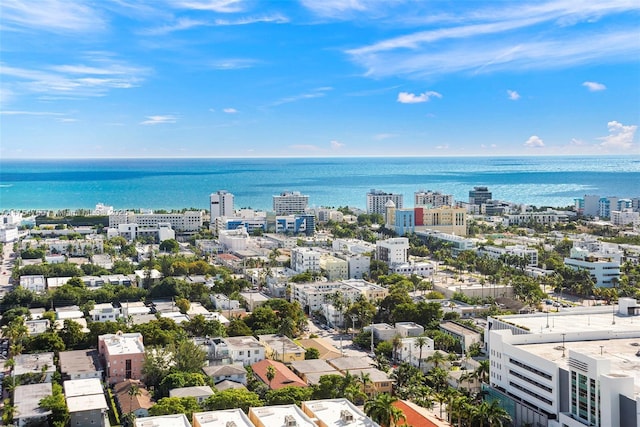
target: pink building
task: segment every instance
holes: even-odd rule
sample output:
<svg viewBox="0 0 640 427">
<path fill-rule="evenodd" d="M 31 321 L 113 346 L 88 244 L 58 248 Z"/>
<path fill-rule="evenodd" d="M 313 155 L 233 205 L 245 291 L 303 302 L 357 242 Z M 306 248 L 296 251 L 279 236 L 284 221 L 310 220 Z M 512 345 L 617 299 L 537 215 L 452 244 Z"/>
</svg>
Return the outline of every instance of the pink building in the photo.
<svg viewBox="0 0 640 427">
<path fill-rule="evenodd" d="M 125 333 L 119 332 L 116 334 L 107 334 L 98 336 L 98 350 L 100 355 L 104 362 L 106 379 L 109 384 L 114 384 L 129 379 L 135 379 L 140 380 L 142 377 L 142 369 L 145 356 L 144 349 L 143 338 L 140 333 Z"/>
</svg>

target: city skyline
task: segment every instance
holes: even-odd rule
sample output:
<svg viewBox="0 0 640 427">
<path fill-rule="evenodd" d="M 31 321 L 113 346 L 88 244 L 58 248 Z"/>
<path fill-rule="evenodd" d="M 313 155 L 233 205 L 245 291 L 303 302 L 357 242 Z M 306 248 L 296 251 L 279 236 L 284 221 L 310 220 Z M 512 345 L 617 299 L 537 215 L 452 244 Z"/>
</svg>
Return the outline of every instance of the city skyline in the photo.
<svg viewBox="0 0 640 427">
<path fill-rule="evenodd" d="M 236 157 L 427 156 L 520 156 L 640 154 L 637 129 L 640 113 L 640 5 L 637 1 L 453 2 L 434 2 L 346 0 L 261 2 L 250 0 L 105 1 L 101 2 L 42 0 L 35 9 L 28 1 L 7 0 L 0 7 L 0 53 L 0 158 Z"/>
</svg>

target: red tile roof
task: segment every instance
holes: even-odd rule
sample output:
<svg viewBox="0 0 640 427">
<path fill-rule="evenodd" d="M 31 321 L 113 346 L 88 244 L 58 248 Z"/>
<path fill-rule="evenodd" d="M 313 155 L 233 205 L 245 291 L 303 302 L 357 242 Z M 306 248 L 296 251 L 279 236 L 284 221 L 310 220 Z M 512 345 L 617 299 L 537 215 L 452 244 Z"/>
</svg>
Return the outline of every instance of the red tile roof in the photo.
<svg viewBox="0 0 640 427">
<path fill-rule="evenodd" d="M 282 363 L 280 362 L 266 359 L 251 365 L 254 372 L 265 384 L 270 385 L 266 375 L 268 366 L 273 366 L 276 372 L 275 376 L 271 383 L 271 389 L 276 390 L 286 386 L 292 386 L 305 387 L 309 386 L 305 382 Z"/>
<path fill-rule="evenodd" d="M 451 426 L 451 424 L 443 420 L 439 420 L 437 416 L 427 409 L 419 406 L 411 402 L 402 400 L 398 400 L 392 404 L 403 411 L 406 420 L 400 420 L 397 425 L 397 427 L 404 426 L 436 427 L 442 427 Z"/>
</svg>

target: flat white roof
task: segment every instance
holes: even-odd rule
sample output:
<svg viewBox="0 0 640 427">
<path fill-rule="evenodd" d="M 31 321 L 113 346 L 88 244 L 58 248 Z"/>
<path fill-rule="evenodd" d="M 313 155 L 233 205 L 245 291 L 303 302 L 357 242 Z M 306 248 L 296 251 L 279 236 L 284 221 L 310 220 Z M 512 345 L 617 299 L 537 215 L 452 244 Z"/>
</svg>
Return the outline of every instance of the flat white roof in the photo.
<svg viewBox="0 0 640 427">
<path fill-rule="evenodd" d="M 92 378 L 90 379 L 84 379 L 70 380 L 64 381 L 63 385 L 64 389 L 64 393 L 66 397 L 72 397 L 89 395 L 98 394 L 103 394 L 104 392 L 100 380 L 97 378 Z"/>
<path fill-rule="evenodd" d="M 136 354 L 144 352 L 144 346 L 140 341 L 141 333 L 127 333 L 122 335 L 113 334 L 102 335 L 98 338 L 103 340 L 107 348 L 109 354 Z"/>
<path fill-rule="evenodd" d="M 252 413 L 260 421 L 263 426 L 268 427 L 274 426 L 281 427 L 285 425 L 285 417 L 292 417 L 296 422 L 296 427 L 317 427 L 315 423 L 296 405 L 275 405 L 277 406 L 257 407 L 250 408 L 249 417 Z"/>
<path fill-rule="evenodd" d="M 346 399 L 343 398 L 339 399 L 332 399 L 309 401 L 303 403 L 305 407 L 312 412 L 315 417 L 327 426 L 342 426 L 347 425 L 350 427 L 379 427 L 379 425 L 366 416 L 362 411 Z M 344 422 L 342 416 L 344 411 L 348 411 L 354 419 L 347 423 Z"/>
<path fill-rule="evenodd" d="M 624 316 L 618 315 L 618 304 L 611 306 L 604 306 L 565 308 L 561 307 L 559 312 L 552 312 L 546 313 L 538 312 L 533 314 L 497 316 L 496 319 L 527 329 L 532 333 L 566 333 L 592 331 L 631 332 L 636 331 L 640 332 L 640 316 Z"/>
<path fill-rule="evenodd" d="M 81 412 L 85 411 L 98 410 L 107 410 L 108 408 L 104 394 L 94 394 L 90 395 L 78 396 L 71 397 L 67 397 L 66 402 L 70 413 Z"/>
<path fill-rule="evenodd" d="M 565 341 L 564 358 L 563 356 L 562 342 L 545 343 L 537 344 L 525 344 L 517 345 L 517 347 L 537 356 L 553 362 L 563 369 L 569 370 L 568 362 L 570 350 L 596 358 L 608 359 L 610 363 L 610 373 L 615 374 L 622 374 L 634 378 L 634 392 L 636 397 L 640 397 L 640 356 L 635 354 L 640 354 L 640 338 L 624 338 L 620 339 L 608 339 L 588 341 Z"/>
<path fill-rule="evenodd" d="M 193 421 L 197 420 L 201 427 L 215 427 L 226 426 L 230 422 L 234 422 L 237 427 L 254 427 L 254 426 L 246 415 L 240 408 L 234 409 L 193 413 Z"/>
<path fill-rule="evenodd" d="M 175 414 L 173 415 L 167 415 L 151 417 L 140 418 L 135 420 L 135 427 L 192 427 L 187 418 L 185 414 Z"/>
</svg>

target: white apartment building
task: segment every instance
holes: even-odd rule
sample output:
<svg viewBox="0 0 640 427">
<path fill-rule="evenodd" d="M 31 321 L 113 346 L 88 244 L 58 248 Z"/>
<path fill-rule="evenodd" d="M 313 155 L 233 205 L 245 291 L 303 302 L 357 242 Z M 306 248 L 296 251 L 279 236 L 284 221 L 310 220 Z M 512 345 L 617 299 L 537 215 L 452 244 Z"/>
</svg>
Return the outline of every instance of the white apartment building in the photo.
<svg viewBox="0 0 640 427">
<path fill-rule="evenodd" d="M 14 225 L 0 225 L 0 243 L 9 243 L 17 241 L 19 236 L 18 227 Z"/>
<path fill-rule="evenodd" d="M 256 363 L 266 358 L 264 345 L 252 336 L 238 336 L 236 337 L 231 337 L 221 338 L 214 340 L 215 344 L 215 351 L 218 356 L 229 358 L 232 363 L 241 363 L 246 366 Z"/>
<path fill-rule="evenodd" d="M 160 242 L 171 239 L 175 239 L 175 232 L 172 228 L 171 224 L 167 222 L 168 223 L 159 223 L 155 226 L 149 226 L 143 227 L 136 223 L 127 223 L 119 224 L 115 227 L 111 227 L 107 229 L 107 238 L 110 238 L 118 236 L 122 237 L 129 241 L 132 241 L 139 237 L 145 236 L 149 236 L 153 237 Z"/>
<path fill-rule="evenodd" d="M 370 271 L 370 266 L 371 260 L 370 256 L 366 255 L 338 255 L 347 261 L 348 265 L 348 277 L 351 279 L 361 279 L 364 277 L 369 275 Z"/>
<path fill-rule="evenodd" d="M 504 407 L 509 408 L 515 425 L 547 425 L 552 427 L 615 426 L 637 426 L 640 422 L 640 370 L 638 364 L 640 337 L 640 307 L 634 299 L 620 298 L 620 307 L 592 307 L 555 313 L 490 317 L 485 334 L 490 362 L 491 395 L 501 398 Z"/>
<path fill-rule="evenodd" d="M 640 212 L 634 211 L 630 208 L 626 208 L 628 209 L 611 211 L 611 220 L 612 224 L 620 226 L 624 226 L 636 224 L 640 224 Z"/>
<path fill-rule="evenodd" d="M 406 276 L 416 275 L 422 277 L 431 277 L 435 274 L 436 264 L 431 262 L 408 262 L 410 263 L 396 264 L 390 267 L 390 272 Z"/>
<path fill-rule="evenodd" d="M 349 276 L 349 266 L 347 261 L 345 260 L 329 254 L 322 254 L 320 258 L 320 268 L 324 271 L 326 276 L 328 280 L 333 281 L 347 279 Z"/>
<path fill-rule="evenodd" d="M 396 322 L 394 326 L 396 330 L 398 335 L 402 337 L 416 337 L 424 334 L 424 327 L 414 322 Z"/>
<path fill-rule="evenodd" d="M 291 301 L 298 301 L 303 308 L 310 313 L 317 311 L 325 311 L 324 306 L 330 303 L 330 297 L 336 292 L 340 292 L 343 297 L 353 303 L 360 295 L 370 301 L 377 301 L 382 299 L 388 295 L 388 289 L 372 283 L 359 279 L 351 279 L 338 282 L 291 283 Z"/>
<path fill-rule="evenodd" d="M 233 216 L 234 212 L 234 195 L 224 190 L 220 190 L 210 195 L 210 218 L 211 224 L 217 217 L 228 217 Z"/>
<path fill-rule="evenodd" d="M 309 195 L 303 195 L 299 192 L 283 192 L 279 195 L 273 195 L 273 210 L 276 215 L 289 215 L 299 213 L 304 213 L 308 205 Z"/>
<path fill-rule="evenodd" d="M 46 281 L 43 275 L 26 275 L 20 277 L 20 286 L 23 288 L 36 293 L 43 293 L 46 289 Z"/>
<path fill-rule="evenodd" d="M 409 254 L 409 238 L 401 237 L 378 241 L 376 243 L 376 259 L 384 262 L 392 266 L 396 264 L 404 264 L 408 262 Z"/>
<path fill-rule="evenodd" d="M 387 193 L 381 190 L 371 189 L 366 196 L 367 213 L 370 214 L 374 213 L 377 214 L 386 215 L 386 205 L 388 201 L 392 201 L 397 209 L 403 209 L 403 195 L 401 194 Z"/>
<path fill-rule="evenodd" d="M 233 252 L 242 251 L 248 249 L 250 238 L 249 234 L 243 225 L 237 228 L 230 230 L 219 230 L 218 235 L 218 240 L 225 250 Z"/>
<path fill-rule="evenodd" d="M 193 427 L 233 427 L 231 426 L 240 427 L 254 427 L 246 414 L 239 408 L 223 410 L 204 412 L 199 412 L 193 413 L 192 422 L 193 420 Z"/>
<path fill-rule="evenodd" d="M 587 270 L 594 281 L 596 287 L 613 287 L 616 281 L 620 280 L 620 261 L 600 254 L 591 253 L 587 250 L 577 247 L 573 247 L 570 252 L 570 257 L 564 259 L 564 264 L 569 267 L 575 270 Z"/>
<path fill-rule="evenodd" d="M 157 228 L 160 223 L 169 223 L 173 229 L 179 232 L 195 232 L 201 229 L 203 222 L 203 216 L 202 211 L 186 211 L 183 213 L 168 213 L 164 214 L 146 213 L 138 213 L 127 211 L 122 211 L 109 215 L 109 228 L 117 228 L 121 224 L 136 224 L 142 228 Z"/>
<path fill-rule="evenodd" d="M 547 225 L 552 225 L 561 222 L 567 222 L 569 219 L 569 214 L 566 212 L 561 212 L 549 209 L 549 210 L 542 212 L 527 212 L 523 213 L 506 215 L 503 220 L 503 225 L 506 227 L 516 225 L 516 226 L 526 224 L 533 222 L 538 224 Z"/>
<path fill-rule="evenodd" d="M 97 322 L 115 322 L 122 316 L 120 307 L 114 307 L 112 303 L 103 303 L 101 304 L 96 304 L 93 309 L 89 311 L 92 321 Z"/>
<path fill-rule="evenodd" d="M 444 194 L 440 192 L 436 191 L 426 190 L 421 190 L 414 193 L 414 206 L 417 207 L 434 207 L 432 208 L 443 206 L 453 206 L 454 202 L 453 196 L 449 194 Z"/>
<path fill-rule="evenodd" d="M 431 239 L 443 241 L 451 244 L 452 253 L 455 255 L 466 250 L 476 250 L 476 245 L 474 240 L 467 238 L 463 236 L 445 233 L 428 231 L 426 231 L 416 231 L 416 235 L 423 241 L 425 242 Z"/>
<path fill-rule="evenodd" d="M 332 240 L 332 250 L 336 252 L 340 252 L 344 253 L 360 255 L 369 253 L 373 253 L 375 250 L 375 245 L 369 242 L 363 240 L 355 239 L 341 239 L 340 238 Z"/>
<path fill-rule="evenodd" d="M 307 271 L 314 272 L 319 272 L 321 268 L 320 263 L 321 253 L 311 248 L 299 247 L 291 249 L 291 268 L 297 272 L 302 273 Z"/>
<path fill-rule="evenodd" d="M 538 266 L 538 253 L 537 249 L 527 247 L 523 245 L 512 245 L 504 247 L 492 246 L 485 246 L 477 250 L 478 254 L 486 256 L 492 259 L 498 259 L 503 255 L 512 255 L 527 259 L 527 266 L 534 267 Z"/>
</svg>

